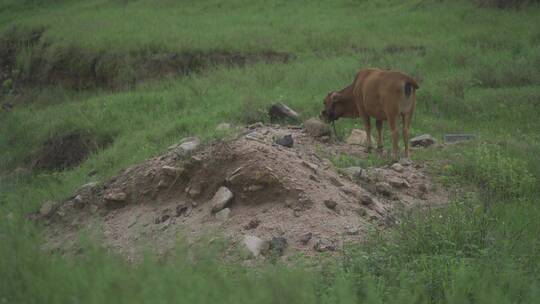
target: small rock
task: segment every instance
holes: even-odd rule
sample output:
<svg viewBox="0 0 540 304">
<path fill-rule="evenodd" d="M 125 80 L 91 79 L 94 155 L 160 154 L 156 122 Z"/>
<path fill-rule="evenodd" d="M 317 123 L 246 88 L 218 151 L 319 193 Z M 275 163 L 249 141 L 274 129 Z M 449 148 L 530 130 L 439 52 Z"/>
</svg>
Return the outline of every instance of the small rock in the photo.
<svg viewBox="0 0 540 304">
<path fill-rule="evenodd" d="M 247 128 L 249 129 L 253 129 L 265 127 L 263 126 L 265 125 L 261 122 L 258 122 L 254 123 L 248 126 Z"/>
<path fill-rule="evenodd" d="M 353 166 L 354 167 L 348 167 L 341 170 L 344 174 L 348 176 L 352 179 L 355 180 L 357 179 L 362 180 L 366 180 L 366 182 L 369 178 L 367 174 L 366 170 L 361 167 L 357 167 Z"/>
<path fill-rule="evenodd" d="M 330 142 L 331 138 L 330 136 L 321 136 L 320 139 L 321 142 L 326 143 Z"/>
<path fill-rule="evenodd" d="M 301 210 L 295 210 L 294 209 L 293 214 L 295 217 L 300 217 L 302 214 Z"/>
<path fill-rule="evenodd" d="M 310 162 L 305 161 L 301 162 L 306 166 L 310 168 L 314 173 L 317 173 L 317 171 L 319 168 L 319 166 Z"/>
<path fill-rule="evenodd" d="M 358 212 L 356 213 L 362 217 L 365 217 L 367 215 L 367 211 L 366 210 L 362 208 L 359 208 L 354 211 Z"/>
<path fill-rule="evenodd" d="M 77 194 L 79 195 L 76 195 L 74 199 L 73 198 L 74 206 L 75 208 L 80 209 L 84 208 L 87 202 L 86 201 L 81 194 Z"/>
<path fill-rule="evenodd" d="M 281 137 L 279 137 L 275 139 L 275 143 L 280 145 L 283 146 L 291 148 L 294 144 L 294 139 L 293 141 L 292 135 L 288 134 Z"/>
<path fill-rule="evenodd" d="M 187 204 L 185 203 L 181 203 L 177 205 L 176 210 L 176 214 L 175 212 L 176 217 L 178 217 L 182 215 L 187 215 L 189 208 Z"/>
<path fill-rule="evenodd" d="M 316 118 L 311 118 L 304 122 L 304 128 L 306 132 L 307 133 L 311 136 L 316 137 L 318 137 L 330 135 L 331 131 L 329 126 L 320 120 Z"/>
<path fill-rule="evenodd" d="M 392 187 L 386 182 L 379 182 L 375 184 L 376 190 L 377 192 L 388 196 L 392 194 Z"/>
<path fill-rule="evenodd" d="M 401 173 L 405 170 L 404 169 L 402 165 L 398 163 L 394 163 L 391 167 L 391 169 L 399 173 Z"/>
<path fill-rule="evenodd" d="M 426 184 L 423 183 L 419 185 L 419 190 L 424 193 L 427 193 L 428 192 L 428 188 L 427 188 Z"/>
<path fill-rule="evenodd" d="M 399 164 L 403 166 L 409 166 L 413 164 L 412 160 L 409 158 L 402 158 L 399 160 Z"/>
<path fill-rule="evenodd" d="M 227 204 L 232 200 L 234 195 L 233 194 L 228 188 L 221 186 L 218 190 L 213 197 L 210 202 L 212 207 L 212 212 L 217 212 L 221 210 L 226 207 Z"/>
<path fill-rule="evenodd" d="M 392 186 L 396 188 L 410 188 L 410 184 L 405 180 L 401 178 L 395 177 L 392 177 L 388 178 L 388 183 Z"/>
<path fill-rule="evenodd" d="M 305 245 L 310 241 L 312 237 L 312 235 L 311 231 L 300 236 L 298 240 L 299 243 Z"/>
<path fill-rule="evenodd" d="M 333 251 L 337 250 L 336 249 L 336 245 L 332 241 L 325 239 L 320 239 L 314 246 L 313 248 L 318 252 Z"/>
<path fill-rule="evenodd" d="M 41 216 L 47 217 L 51 215 L 54 209 L 55 205 L 55 203 L 51 201 L 46 201 L 45 204 L 44 202 L 40 208 L 39 212 Z"/>
<path fill-rule="evenodd" d="M 195 198 L 199 196 L 201 193 L 201 188 L 200 184 L 192 184 L 186 188 L 186 191 L 191 198 Z"/>
<path fill-rule="evenodd" d="M 360 197 L 360 201 L 362 205 L 370 205 L 374 203 L 373 198 L 370 196 L 366 194 L 362 194 Z"/>
<path fill-rule="evenodd" d="M 181 142 L 180 144 L 169 147 L 169 149 L 174 150 L 174 151 L 178 156 L 182 156 L 191 152 L 197 149 L 200 145 L 200 140 L 196 137 L 190 137 L 188 138 L 184 138 Z"/>
<path fill-rule="evenodd" d="M 356 227 L 350 226 L 349 225 L 346 229 L 345 233 L 348 235 L 358 235 L 359 233 L 359 229 Z"/>
<path fill-rule="evenodd" d="M 230 129 L 231 128 L 231 124 L 227 123 L 221 123 L 216 127 L 216 131 L 225 131 Z"/>
<path fill-rule="evenodd" d="M 284 252 L 288 245 L 287 240 L 286 238 L 282 237 L 273 237 L 271 241 L 270 242 L 270 250 L 278 256 L 282 256 Z"/>
<path fill-rule="evenodd" d="M 166 214 L 162 214 L 164 215 L 161 215 L 155 219 L 154 223 L 157 224 L 163 223 L 163 222 L 167 221 L 170 217 L 170 215 Z"/>
<path fill-rule="evenodd" d="M 367 144 L 368 137 L 367 133 L 363 130 L 357 129 L 352 129 L 351 132 L 350 136 L 346 139 L 346 143 L 350 145 L 359 145 L 366 146 Z"/>
<path fill-rule="evenodd" d="M 256 229 L 260 224 L 260 220 L 256 219 L 252 219 L 248 224 L 243 227 L 245 230 L 249 230 Z"/>
<path fill-rule="evenodd" d="M 162 169 L 163 173 L 168 176 L 173 177 L 177 177 L 181 171 L 181 169 L 171 166 L 163 166 Z"/>
<path fill-rule="evenodd" d="M 251 185 L 249 186 L 244 188 L 244 191 L 249 192 L 254 192 L 259 191 L 263 189 L 264 189 L 264 187 L 260 185 Z"/>
<path fill-rule="evenodd" d="M 422 134 L 424 135 L 417 136 L 411 139 L 410 142 L 413 147 L 417 147 L 420 146 L 424 147 L 428 147 L 436 143 L 436 141 L 431 135 L 427 134 Z"/>
<path fill-rule="evenodd" d="M 122 192 L 111 192 L 113 193 L 109 193 L 104 196 L 104 199 L 111 202 L 123 202 L 125 201 L 127 197 L 126 193 Z"/>
<path fill-rule="evenodd" d="M 324 203 L 325 206 L 330 209 L 335 210 L 335 209 L 337 205 L 337 203 L 335 201 L 331 200 L 325 200 Z"/>
<path fill-rule="evenodd" d="M 287 119 L 291 119 L 296 121 L 300 119 L 298 113 L 293 110 L 286 105 L 282 103 L 275 103 L 269 108 L 268 113 L 270 117 L 271 121 L 277 121 Z"/>
<path fill-rule="evenodd" d="M 158 184 L 157 187 L 160 188 L 164 188 L 168 187 L 168 183 L 165 179 L 161 179 Z"/>
<path fill-rule="evenodd" d="M 464 141 L 468 141 L 476 139 L 476 136 L 473 134 L 448 134 L 444 135 L 444 142 L 447 143 L 455 143 Z"/>
<path fill-rule="evenodd" d="M 254 236 L 246 235 L 243 240 L 243 243 L 245 246 L 254 257 L 256 257 L 268 251 L 270 247 L 270 242 L 266 241 Z"/>
<path fill-rule="evenodd" d="M 225 222 L 229 219 L 231 210 L 229 209 L 231 208 L 225 208 L 221 210 L 220 211 L 215 213 L 215 218 L 221 222 Z"/>
</svg>

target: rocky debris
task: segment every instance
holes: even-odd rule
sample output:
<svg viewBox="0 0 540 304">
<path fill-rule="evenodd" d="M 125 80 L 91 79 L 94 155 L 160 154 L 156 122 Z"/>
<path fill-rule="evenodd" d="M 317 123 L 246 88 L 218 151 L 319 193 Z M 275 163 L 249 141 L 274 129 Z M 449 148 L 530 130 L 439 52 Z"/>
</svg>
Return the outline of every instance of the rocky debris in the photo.
<svg viewBox="0 0 540 304">
<path fill-rule="evenodd" d="M 394 163 L 390 168 L 395 171 L 399 173 L 401 173 L 405 170 L 404 169 L 402 165 L 398 163 Z"/>
<path fill-rule="evenodd" d="M 337 205 L 337 203 L 335 201 L 331 200 L 326 200 L 325 199 L 324 204 L 328 209 L 335 210 Z"/>
<path fill-rule="evenodd" d="M 313 248 L 318 252 L 333 251 L 337 250 L 336 249 L 336 248 L 335 242 L 332 241 L 327 239 L 319 239 Z"/>
<path fill-rule="evenodd" d="M 359 228 L 352 226 L 348 226 L 347 228 L 346 226 L 345 234 L 350 236 L 353 235 L 358 235 L 359 233 Z"/>
<path fill-rule="evenodd" d="M 218 126 L 217 124 L 216 131 L 220 131 L 220 132 L 229 130 L 230 128 L 231 130 L 231 124 L 227 123 L 220 123 Z"/>
<path fill-rule="evenodd" d="M 252 124 L 251 124 L 247 126 L 247 129 L 251 129 L 250 130 L 264 127 L 264 124 L 261 122 L 257 122 Z"/>
<path fill-rule="evenodd" d="M 410 142 L 413 147 L 417 147 L 419 146 L 424 147 L 428 147 L 436 143 L 436 141 L 431 135 L 427 134 L 422 134 L 424 135 L 417 136 L 411 139 Z"/>
<path fill-rule="evenodd" d="M 172 177 L 176 177 L 180 174 L 181 170 L 182 169 L 171 166 L 167 166 L 167 165 L 162 167 L 162 170 L 165 175 Z"/>
<path fill-rule="evenodd" d="M 348 167 L 341 170 L 344 174 L 348 176 L 352 179 L 355 180 L 357 179 L 362 180 L 366 180 L 366 182 L 369 178 L 366 170 L 361 167 L 358 167 L 354 166 L 352 167 Z"/>
<path fill-rule="evenodd" d="M 252 219 L 248 224 L 243 227 L 246 230 L 252 230 L 257 228 L 260 224 L 260 220 L 256 219 Z"/>
<path fill-rule="evenodd" d="M 189 137 L 181 140 L 180 144 L 174 145 L 168 148 L 171 150 L 175 152 L 178 156 L 183 156 L 194 151 L 199 147 L 201 143 L 198 137 Z"/>
<path fill-rule="evenodd" d="M 331 131 L 329 126 L 317 118 L 310 118 L 304 122 L 304 129 L 308 135 L 315 137 L 320 137 L 330 135 Z"/>
<path fill-rule="evenodd" d="M 310 232 L 302 234 L 299 238 L 298 241 L 298 242 L 303 245 L 306 245 L 311 239 L 313 234 Z"/>
<path fill-rule="evenodd" d="M 381 194 L 388 196 L 390 196 L 393 192 L 392 187 L 386 182 L 379 182 L 375 184 L 376 191 Z"/>
<path fill-rule="evenodd" d="M 413 164 L 412 160 L 409 158 L 402 158 L 399 160 L 399 164 L 403 166 L 409 166 Z"/>
<path fill-rule="evenodd" d="M 447 143 L 456 143 L 460 142 L 473 140 L 476 139 L 476 135 L 472 134 L 448 134 L 444 135 L 444 142 Z"/>
<path fill-rule="evenodd" d="M 227 204 L 232 200 L 234 195 L 233 194 L 229 189 L 223 186 L 218 189 L 218 190 L 214 195 L 210 202 L 210 203 L 212 207 L 212 212 L 216 213 L 226 207 Z"/>
<path fill-rule="evenodd" d="M 154 222 L 156 224 L 160 224 L 165 222 L 170 219 L 171 216 L 169 214 L 165 213 L 166 214 L 163 214 L 156 218 Z"/>
<path fill-rule="evenodd" d="M 404 179 L 397 177 L 391 177 L 387 180 L 390 185 L 396 188 L 410 188 L 410 184 Z"/>
<path fill-rule="evenodd" d="M 269 250 L 270 246 L 270 242 L 266 241 L 254 236 L 246 235 L 243 240 L 243 243 L 248 250 L 252 255 L 252 256 L 256 257 L 267 252 Z"/>
<path fill-rule="evenodd" d="M 231 208 L 225 208 L 215 213 L 215 217 L 218 221 L 223 222 L 227 221 L 229 219 L 231 210 L 229 209 Z"/>
<path fill-rule="evenodd" d="M 176 217 L 182 216 L 183 215 L 187 216 L 188 214 L 189 208 L 188 204 L 184 203 L 181 203 L 176 206 L 176 214 L 175 212 Z"/>
<path fill-rule="evenodd" d="M 294 139 L 293 141 L 292 135 L 288 134 L 287 135 L 276 137 L 275 142 L 276 144 L 287 147 L 291 148 L 294 144 Z"/>
<path fill-rule="evenodd" d="M 54 211 L 55 207 L 55 203 L 51 201 L 46 201 L 46 202 L 42 204 L 39 211 L 40 215 L 44 217 L 48 217 L 51 216 Z"/>
<path fill-rule="evenodd" d="M 106 194 L 105 194 L 104 198 L 106 202 L 107 207 L 112 208 L 119 208 L 124 206 L 127 198 L 127 194 L 124 192 L 111 192 Z"/>
<path fill-rule="evenodd" d="M 372 197 L 366 194 L 362 194 L 360 197 L 360 201 L 362 205 L 370 205 L 374 203 L 374 201 Z"/>
<path fill-rule="evenodd" d="M 278 256 L 281 256 L 285 253 L 284 252 L 288 245 L 287 240 L 286 238 L 282 237 L 273 237 L 270 242 L 270 250 L 275 254 Z"/>
<path fill-rule="evenodd" d="M 297 121 L 299 120 L 299 114 L 290 108 L 286 105 L 282 103 L 275 103 L 269 108 L 268 113 L 272 122 L 288 119 L 294 120 Z"/>
<path fill-rule="evenodd" d="M 346 143 L 350 145 L 356 145 L 367 146 L 368 141 L 368 137 L 367 133 L 363 130 L 357 129 L 353 129 L 352 128 L 351 133 L 347 139 L 346 138 Z"/>
<path fill-rule="evenodd" d="M 195 198 L 199 196 L 201 193 L 201 185 L 197 183 L 186 187 L 185 191 L 191 198 Z"/>
</svg>

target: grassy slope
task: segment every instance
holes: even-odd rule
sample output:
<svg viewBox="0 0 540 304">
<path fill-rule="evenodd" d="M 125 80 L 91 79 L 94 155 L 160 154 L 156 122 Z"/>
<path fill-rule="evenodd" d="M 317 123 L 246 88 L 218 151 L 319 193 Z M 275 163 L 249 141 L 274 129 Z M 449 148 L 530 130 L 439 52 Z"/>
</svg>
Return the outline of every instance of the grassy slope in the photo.
<svg viewBox="0 0 540 304">
<path fill-rule="evenodd" d="M 219 49 L 244 51 L 272 49 L 297 53 L 299 59 L 289 64 L 259 64 L 241 69 L 216 68 L 190 77 L 151 83 L 126 92 L 69 92 L 55 88 L 37 92 L 34 102 L 0 116 L 0 185 L 0 239 L 11 246 L 0 246 L 0 272 L 12 279 L 0 282 L 0 298 L 12 302 L 71 302 L 74 297 L 84 302 L 189 301 L 225 299 L 229 302 L 275 302 L 273 290 L 279 290 L 283 302 L 346 302 L 362 299 L 369 303 L 405 301 L 463 303 L 468 300 L 482 303 L 527 302 L 539 295 L 539 213 L 536 196 L 540 178 L 540 130 L 540 34 L 539 7 L 518 11 L 480 10 L 465 2 L 412 1 L 372 2 L 351 1 L 321 2 L 212 1 L 198 4 L 166 1 L 55 1 L 52 5 L 39 1 L 6 2 L 10 10 L 0 9 L 0 30 L 6 30 L 13 24 L 47 27 L 46 36 L 57 48 L 73 45 L 96 51 L 130 52 L 149 47 L 173 51 Z M 87 257 L 67 259 L 40 255 L 38 230 L 22 219 L 25 213 L 35 209 L 44 200 L 62 198 L 87 181 L 107 178 L 122 168 L 156 154 L 183 136 L 197 135 L 207 139 L 223 135 L 212 131 L 220 121 L 243 122 L 261 117 L 258 111 L 274 100 L 284 100 L 307 117 L 318 113 L 325 92 L 348 84 L 358 68 L 368 66 L 394 67 L 413 74 L 423 81 L 418 94 L 419 103 L 412 132 L 440 134 L 461 131 L 478 133 L 481 143 L 439 151 L 417 152 L 413 157 L 436 162 L 450 160 L 450 165 L 436 168 L 443 182 L 479 185 L 483 190 L 480 195 L 468 194 L 450 208 L 423 214 L 405 216 L 400 227 L 381 240 L 375 235 L 373 244 L 349 248 L 345 259 L 327 261 L 320 271 L 296 269 L 291 272 L 279 266 L 264 271 L 259 276 L 234 266 L 226 267 L 204 259 L 194 266 L 179 255 L 164 265 L 150 260 L 135 269 L 88 245 Z M 72 130 L 82 130 L 98 136 L 114 136 L 114 145 L 94 155 L 76 169 L 61 173 L 10 173 L 36 151 L 48 137 Z M 426 55 L 411 51 L 397 53 L 383 52 L 384 47 L 391 46 L 426 46 Z M 345 132 L 358 122 L 340 121 L 340 132 Z M 289 288 L 291 282 L 304 282 L 300 288 Z M 87 173 L 97 168 L 98 176 L 90 178 Z"/>
</svg>

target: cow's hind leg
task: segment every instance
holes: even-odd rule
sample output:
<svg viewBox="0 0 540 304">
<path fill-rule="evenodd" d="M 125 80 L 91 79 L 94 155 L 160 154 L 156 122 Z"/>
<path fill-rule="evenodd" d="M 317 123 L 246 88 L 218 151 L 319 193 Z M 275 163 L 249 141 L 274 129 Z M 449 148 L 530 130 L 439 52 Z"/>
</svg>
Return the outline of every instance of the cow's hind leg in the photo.
<svg viewBox="0 0 540 304">
<path fill-rule="evenodd" d="M 366 115 L 363 119 L 364 119 L 365 130 L 367 137 L 367 151 L 370 152 L 371 152 L 372 148 L 371 133 L 371 122 L 370 117 Z"/>
<path fill-rule="evenodd" d="M 407 113 L 402 116 L 403 132 L 404 150 L 405 158 L 410 158 L 409 137 L 409 131 L 411 123 L 413 113 L 412 112 Z"/>
<path fill-rule="evenodd" d="M 392 151 L 392 157 L 394 161 L 398 161 L 398 148 L 399 132 L 397 126 L 397 115 L 393 115 L 388 117 L 388 120 L 389 124 L 392 134 L 392 144 L 393 146 Z"/>
<path fill-rule="evenodd" d="M 383 150 L 383 140 L 382 135 L 383 121 L 381 120 L 376 120 L 377 136 L 377 150 L 382 152 Z"/>
</svg>

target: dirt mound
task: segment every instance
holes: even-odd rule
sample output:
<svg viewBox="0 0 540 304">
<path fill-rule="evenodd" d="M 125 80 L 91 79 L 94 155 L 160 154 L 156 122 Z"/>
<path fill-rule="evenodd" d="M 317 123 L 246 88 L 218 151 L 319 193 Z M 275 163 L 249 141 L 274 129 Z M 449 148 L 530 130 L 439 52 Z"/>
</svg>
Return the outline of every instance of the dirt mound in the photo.
<svg viewBox="0 0 540 304">
<path fill-rule="evenodd" d="M 97 139 L 93 136 L 84 134 L 82 133 L 74 132 L 68 134 L 56 136 L 46 141 L 41 150 L 37 153 L 32 162 L 32 168 L 40 170 L 62 170 L 73 167 L 79 164 L 91 153 L 96 151 L 112 142 L 112 139 L 108 138 L 102 139 Z"/>
<path fill-rule="evenodd" d="M 125 170 L 116 177 L 101 185 L 92 183 L 85 185 L 72 197 L 43 213 L 43 217 L 47 218 L 51 248 L 67 250 L 76 239 L 76 232 L 82 230 L 97 231 L 109 247 L 131 259 L 137 258 L 143 246 L 149 246 L 162 253 L 170 249 L 179 235 L 183 235 L 191 242 L 198 242 L 206 235 L 222 235 L 232 240 L 232 247 L 242 247 L 241 239 L 246 235 L 256 236 L 264 240 L 277 239 L 276 243 L 289 245 L 285 255 L 298 250 L 308 253 L 336 250 L 343 242 L 361 239 L 368 228 L 393 224 L 392 209 L 437 201 L 444 201 L 444 195 L 431 191 L 432 185 L 420 166 L 399 166 L 368 169 L 350 168 L 339 174 L 328 159 L 332 155 L 345 153 L 365 157 L 364 148 L 340 143 L 324 143 L 307 135 L 302 129 L 260 125 L 249 129 L 233 140 L 217 142 L 197 150 L 198 141 L 191 139 L 171 148 L 166 154 Z M 213 213 L 211 202 L 217 200 L 214 196 L 222 186 L 232 191 L 233 199 L 226 206 L 226 212 Z M 290 134 L 294 141 L 293 148 L 288 148 L 274 143 L 275 139 Z"/>
</svg>

